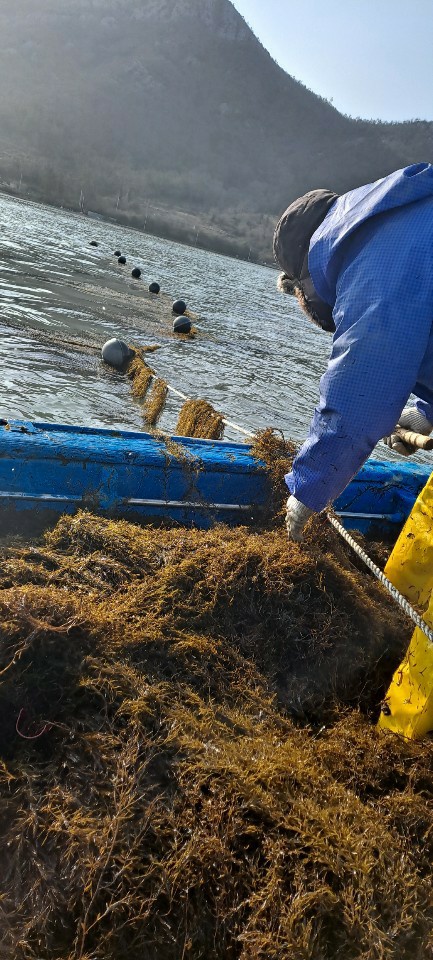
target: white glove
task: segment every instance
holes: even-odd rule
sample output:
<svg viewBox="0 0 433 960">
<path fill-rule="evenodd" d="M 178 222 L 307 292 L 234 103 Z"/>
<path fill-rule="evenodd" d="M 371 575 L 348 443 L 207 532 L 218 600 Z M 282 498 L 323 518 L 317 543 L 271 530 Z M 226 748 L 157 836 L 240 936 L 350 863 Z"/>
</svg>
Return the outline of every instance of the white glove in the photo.
<svg viewBox="0 0 433 960">
<path fill-rule="evenodd" d="M 286 526 L 289 540 L 300 542 L 303 536 L 303 530 L 306 523 L 309 518 L 314 512 L 298 500 L 292 494 L 287 501 Z"/>
<path fill-rule="evenodd" d="M 428 436 L 433 429 L 433 425 L 416 407 L 410 406 L 406 406 L 401 414 L 398 423 L 394 429 L 398 429 L 398 427 Z M 389 447 L 403 456 L 409 456 L 416 452 L 417 448 L 403 441 L 398 434 L 393 433 L 389 436 L 383 438 L 383 442 Z"/>
</svg>

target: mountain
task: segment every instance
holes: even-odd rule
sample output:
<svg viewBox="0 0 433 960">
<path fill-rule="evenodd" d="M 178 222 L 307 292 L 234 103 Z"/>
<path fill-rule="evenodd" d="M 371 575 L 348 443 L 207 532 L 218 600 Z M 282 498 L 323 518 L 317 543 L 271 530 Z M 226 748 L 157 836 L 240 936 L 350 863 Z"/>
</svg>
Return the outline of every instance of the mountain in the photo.
<svg viewBox="0 0 433 960">
<path fill-rule="evenodd" d="M 265 258 L 271 255 L 272 223 L 290 200 L 314 186 L 327 186 L 339 192 L 381 176 L 407 163 L 433 158 L 433 123 L 423 122 L 388 124 L 349 119 L 283 71 L 272 59 L 228 0 L 61 0 L 0 0 L 0 180 L 5 188 L 64 205 L 77 206 L 82 198 L 87 207 L 141 227 L 220 249 Z M 293 35 L 302 27 L 302 8 L 293 21 Z"/>
</svg>

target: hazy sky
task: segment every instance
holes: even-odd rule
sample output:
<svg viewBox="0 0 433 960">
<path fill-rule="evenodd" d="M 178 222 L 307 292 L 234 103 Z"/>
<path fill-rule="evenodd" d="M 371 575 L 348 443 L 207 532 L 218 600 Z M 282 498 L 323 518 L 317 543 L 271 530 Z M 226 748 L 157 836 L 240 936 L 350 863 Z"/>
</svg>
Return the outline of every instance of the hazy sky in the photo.
<svg viewBox="0 0 433 960">
<path fill-rule="evenodd" d="M 272 56 L 285 70 L 317 93 L 331 100 L 339 110 L 352 116 L 390 120 L 418 118 L 433 120 L 433 0 L 318 0 L 232 0 L 235 6 Z"/>
</svg>

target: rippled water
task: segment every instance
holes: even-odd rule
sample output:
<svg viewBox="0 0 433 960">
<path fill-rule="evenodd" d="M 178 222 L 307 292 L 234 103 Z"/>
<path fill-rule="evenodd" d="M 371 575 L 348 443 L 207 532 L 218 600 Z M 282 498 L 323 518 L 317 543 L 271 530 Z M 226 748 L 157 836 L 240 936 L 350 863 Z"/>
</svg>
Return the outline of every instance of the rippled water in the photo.
<svg viewBox="0 0 433 960">
<path fill-rule="evenodd" d="M 0 416 L 132 429 L 143 429 L 140 409 L 132 399 L 124 376 L 107 370 L 95 349 L 78 351 L 66 342 L 69 335 L 100 344 L 115 334 L 135 343 L 162 345 L 151 358 L 154 369 L 185 394 L 206 398 L 226 416 L 252 429 L 272 425 L 296 440 L 304 439 L 318 394 L 318 381 L 325 368 L 331 339 L 307 322 L 293 299 L 276 292 L 277 271 L 162 240 L 148 235 L 59 210 L 0 196 Z M 172 334 L 171 300 L 182 295 L 198 318 L 196 339 L 181 339 Z M 161 283 L 160 318 L 156 320 L 146 292 L 150 279 Z M 180 402 L 171 396 L 160 426 L 173 432 Z M 112 252 L 119 247 L 128 258 L 127 267 L 120 268 Z M 143 281 L 132 282 L 130 272 L 133 265 L 141 266 Z M 98 248 L 89 247 L 90 239 L 98 240 Z M 380 456 L 386 456 L 386 447 L 380 446 Z"/>
</svg>

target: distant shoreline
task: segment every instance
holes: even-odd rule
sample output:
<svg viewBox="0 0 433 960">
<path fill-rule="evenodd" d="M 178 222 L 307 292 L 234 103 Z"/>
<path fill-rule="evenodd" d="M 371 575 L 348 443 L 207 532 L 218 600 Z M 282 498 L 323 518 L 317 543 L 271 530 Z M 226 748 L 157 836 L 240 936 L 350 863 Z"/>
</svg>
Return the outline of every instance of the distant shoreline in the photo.
<svg viewBox="0 0 433 960">
<path fill-rule="evenodd" d="M 0 196 L 9 197 L 19 202 L 39 206 L 44 206 L 67 213 L 84 217 L 95 224 L 99 221 L 114 227 L 132 230 L 144 235 L 154 236 L 160 239 L 177 243 L 191 248 L 195 248 L 218 255 L 269 268 L 273 270 L 277 269 L 271 258 L 267 261 L 261 259 L 250 249 L 250 255 L 245 257 L 245 245 L 240 243 L 238 253 L 236 249 L 236 241 L 232 238 L 228 237 L 226 241 L 218 237 L 213 245 L 211 240 L 207 243 L 199 242 L 200 230 L 197 230 L 197 239 L 193 241 L 188 237 L 186 230 L 176 230 L 176 226 L 168 224 L 168 230 L 143 229 L 131 220 L 137 219 L 135 215 L 130 216 L 126 213 L 122 213 L 116 218 L 99 210 L 86 211 L 67 205 L 62 205 L 45 198 L 22 194 L 2 183 L 0 187 Z M 192 215 L 184 213 L 184 217 Z M 226 245 L 227 249 L 220 249 Z M 175 211 L 175 215 L 179 212 Z"/>
</svg>

